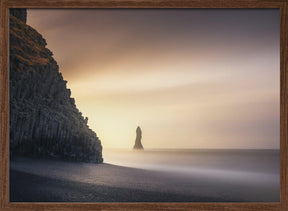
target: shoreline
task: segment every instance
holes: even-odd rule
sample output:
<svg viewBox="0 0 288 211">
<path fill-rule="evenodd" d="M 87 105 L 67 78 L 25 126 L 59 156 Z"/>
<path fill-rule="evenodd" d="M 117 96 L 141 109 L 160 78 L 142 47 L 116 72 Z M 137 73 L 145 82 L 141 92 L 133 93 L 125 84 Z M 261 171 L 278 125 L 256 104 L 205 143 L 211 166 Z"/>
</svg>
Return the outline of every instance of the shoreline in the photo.
<svg viewBox="0 0 288 211">
<path fill-rule="evenodd" d="M 56 160 L 42 159 L 35 159 L 23 157 L 16 157 L 10 161 L 10 202 L 278 202 L 278 188 L 269 184 L 263 187 L 263 184 L 249 184 L 238 181 L 229 181 L 224 178 L 204 178 L 200 175 L 185 175 L 174 173 L 127 167 L 104 163 L 104 164 L 79 163 Z"/>
</svg>

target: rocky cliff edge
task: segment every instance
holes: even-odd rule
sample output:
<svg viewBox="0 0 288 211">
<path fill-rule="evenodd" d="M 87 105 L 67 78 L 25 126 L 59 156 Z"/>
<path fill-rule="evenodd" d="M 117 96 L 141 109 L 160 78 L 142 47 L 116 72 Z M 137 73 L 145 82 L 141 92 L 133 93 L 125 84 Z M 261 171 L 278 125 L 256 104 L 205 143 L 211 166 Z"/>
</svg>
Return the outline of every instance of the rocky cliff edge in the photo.
<svg viewBox="0 0 288 211">
<path fill-rule="evenodd" d="M 103 163 L 101 143 L 95 132 L 88 127 L 87 122 L 75 105 L 75 100 L 71 97 L 71 92 L 66 86 L 67 81 L 63 80 L 63 78 L 56 61 L 52 57 L 52 52 L 46 48 L 46 41 L 36 30 L 26 24 L 26 10 L 10 10 L 10 79 L 9 87 L 10 109 L 10 155 L 17 154 L 48 158 L 56 158 L 77 161 Z"/>
</svg>

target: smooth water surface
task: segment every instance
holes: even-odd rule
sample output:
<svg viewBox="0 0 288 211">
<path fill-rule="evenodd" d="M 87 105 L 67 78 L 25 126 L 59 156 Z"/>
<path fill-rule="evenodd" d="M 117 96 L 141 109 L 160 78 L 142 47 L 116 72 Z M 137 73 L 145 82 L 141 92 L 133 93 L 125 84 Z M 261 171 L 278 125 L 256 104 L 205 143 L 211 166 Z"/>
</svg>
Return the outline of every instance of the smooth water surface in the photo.
<svg viewBox="0 0 288 211">
<path fill-rule="evenodd" d="M 280 181 L 280 150 L 231 150 L 221 149 L 217 150 L 207 149 L 176 150 L 178 149 L 168 150 L 156 150 L 158 149 L 138 150 L 104 149 L 103 152 L 104 162 L 117 165 L 129 167 L 147 169 L 151 170 L 162 171 L 189 176 L 190 175 L 200 175 L 200 176 L 212 179 L 224 179 L 234 181 L 240 181 L 248 183 L 268 183 L 279 187 Z"/>
</svg>

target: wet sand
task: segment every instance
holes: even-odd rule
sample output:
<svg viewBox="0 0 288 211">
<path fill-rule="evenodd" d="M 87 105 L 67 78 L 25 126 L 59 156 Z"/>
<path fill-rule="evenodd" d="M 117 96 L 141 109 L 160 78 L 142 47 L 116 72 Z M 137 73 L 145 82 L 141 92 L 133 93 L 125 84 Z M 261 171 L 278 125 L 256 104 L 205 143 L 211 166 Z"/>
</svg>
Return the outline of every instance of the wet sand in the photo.
<svg viewBox="0 0 288 211">
<path fill-rule="evenodd" d="M 52 160 L 25 158 L 18 157 L 10 161 L 10 201 L 13 202 L 247 202 L 256 201 L 277 202 L 278 194 L 277 190 L 270 187 L 262 187 L 255 184 L 245 184 L 219 179 L 215 181 L 200 176 L 180 175 L 164 172 L 124 167 L 108 164 L 97 164 L 77 163 Z"/>
<path fill-rule="evenodd" d="M 47 177 L 39 176 L 12 170 L 10 177 L 12 183 L 10 187 L 11 192 L 10 197 L 10 202 L 182 202 L 193 201 L 214 202 L 221 201 L 221 199 L 212 198 L 169 193 L 165 192 L 148 191 L 136 189 L 124 188 L 119 188 L 102 185 L 98 185 L 78 182 L 68 181 L 70 180 L 52 179 Z"/>
</svg>

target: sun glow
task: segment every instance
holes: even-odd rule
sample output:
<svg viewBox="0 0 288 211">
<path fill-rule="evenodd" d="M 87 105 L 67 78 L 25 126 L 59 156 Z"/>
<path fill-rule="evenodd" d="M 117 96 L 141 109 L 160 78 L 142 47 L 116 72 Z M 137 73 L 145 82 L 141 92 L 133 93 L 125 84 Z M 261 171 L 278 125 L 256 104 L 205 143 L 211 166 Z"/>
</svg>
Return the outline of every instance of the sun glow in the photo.
<svg viewBox="0 0 288 211">
<path fill-rule="evenodd" d="M 164 11 L 147 10 L 129 11 L 104 10 L 77 12 L 66 10 L 30 10 L 28 23 L 35 28 L 46 38 L 48 45 L 58 63 L 78 108 L 88 120 L 89 127 L 96 132 L 105 148 L 132 148 L 136 135 L 135 131 L 138 124 L 142 129 L 142 142 L 145 148 L 279 148 L 279 104 L 280 100 L 279 85 L 280 71 L 279 58 L 279 13 L 273 15 L 265 11 L 253 13 L 236 11 L 232 14 L 221 9 L 221 15 L 213 14 L 217 11 L 208 11 L 199 13 L 187 10 L 180 12 L 170 10 Z M 237 20 L 237 24 L 231 20 Z M 207 18 L 210 14 L 212 18 Z"/>
</svg>

